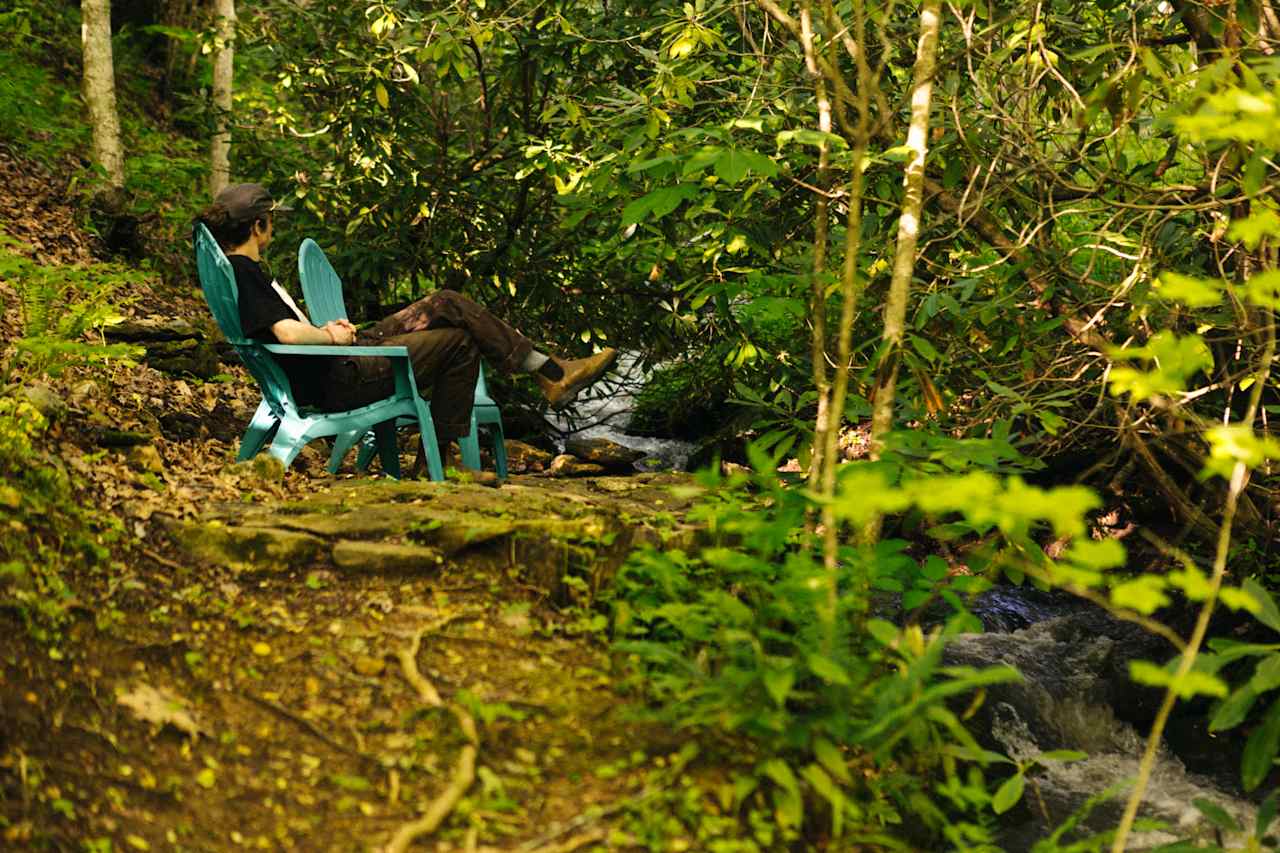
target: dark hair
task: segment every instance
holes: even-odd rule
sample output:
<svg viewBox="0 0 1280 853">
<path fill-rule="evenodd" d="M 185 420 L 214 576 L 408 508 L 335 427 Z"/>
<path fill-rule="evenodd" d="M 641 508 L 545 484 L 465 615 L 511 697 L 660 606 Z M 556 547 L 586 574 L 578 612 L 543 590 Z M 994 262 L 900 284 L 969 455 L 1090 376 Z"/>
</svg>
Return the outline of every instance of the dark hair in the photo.
<svg viewBox="0 0 1280 853">
<path fill-rule="evenodd" d="M 225 205 L 220 202 L 214 202 L 211 206 L 197 216 L 196 221 L 206 226 L 223 251 L 242 244 L 248 240 L 254 224 L 261 223 L 264 229 L 269 220 L 269 215 L 260 216 L 255 219 L 237 220 L 233 218 Z"/>
</svg>

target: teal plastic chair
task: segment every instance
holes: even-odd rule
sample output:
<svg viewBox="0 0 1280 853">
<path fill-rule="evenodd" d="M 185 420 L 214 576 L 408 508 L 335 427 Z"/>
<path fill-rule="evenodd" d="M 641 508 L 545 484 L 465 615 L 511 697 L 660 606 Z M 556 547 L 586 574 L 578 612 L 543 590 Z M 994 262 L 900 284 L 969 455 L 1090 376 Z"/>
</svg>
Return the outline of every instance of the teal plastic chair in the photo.
<svg viewBox="0 0 1280 853">
<path fill-rule="evenodd" d="M 361 437 L 372 430 L 375 448 L 381 458 L 385 473 L 399 478 L 400 470 L 396 436 L 398 419 L 420 421 L 424 435 L 434 435 L 434 426 L 429 411 L 418 394 L 406 347 L 352 347 L 266 344 L 246 338 L 241 328 L 234 271 L 224 254 L 204 224 L 195 225 L 192 244 L 203 294 L 222 332 L 257 381 L 264 396 L 244 436 L 238 456 L 241 461 L 254 457 L 270 441 L 269 453 L 288 467 L 306 444 L 317 438 L 333 436 L 334 445 L 327 468 L 335 473 L 345 455 Z M 298 406 L 286 376 L 274 358 L 283 354 L 319 357 L 361 355 L 386 357 L 391 359 L 396 391 L 384 400 L 343 412 L 323 412 Z M 429 474 L 434 479 L 443 480 L 443 469 L 433 441 L 427 446 Z"/>
<path fill-rule="evenodd" d="M 303 241 L 299 249 L 298 269 L 307 309 L 312 321 L 322 325 L 333 320 L 348 319 L 340 278 L 317 243 L 309 238 Z M 498 406 L 488 393 L 484 369 L 482 364 L 477 379 L 469 434 L 459 439 L 459 443 L 463 465 L 474 470 L 480 470 L 479 427 L 488 426 L 492 438 L 496 473 L 501 478 L 507 478 L 508 466 L 501 412 Z M 371 459 L 374 449 L 367 441 L 360 451 L 357 467 L 361 467 Z"/>
</svg>

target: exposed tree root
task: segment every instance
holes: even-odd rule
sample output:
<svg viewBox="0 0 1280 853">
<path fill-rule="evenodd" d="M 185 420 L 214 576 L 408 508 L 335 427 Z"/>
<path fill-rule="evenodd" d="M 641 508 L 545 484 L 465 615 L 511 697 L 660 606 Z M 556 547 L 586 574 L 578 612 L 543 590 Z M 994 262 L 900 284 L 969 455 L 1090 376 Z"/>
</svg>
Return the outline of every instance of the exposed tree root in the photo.
<svg viewBox="0 0 1280 853">
<path fill-rule="evenodd" d="M 421 817 L 401 826 L 384 849 L 384 853 L 403 853 L 418 839 L 435 831 L 448 816 L 474 781 L 476 760 L 478 753 L 478 735 L 474 719 L 466 709 L 456 702 L 448 707 L 457 720 L 467 742 L 462 748 L 452 779 L 446 787 L 430 804 Z M 405 679 L 413 686 L 422 702 L 430 707 L 443 707 L 444 703 L 434 685 L 422 675 L 417 665 L 416 658 L 424 636 L 462 617 L 454 616 L 423 627 L 414 633 L 409 644 L 397 653 Z"/>
</svg>

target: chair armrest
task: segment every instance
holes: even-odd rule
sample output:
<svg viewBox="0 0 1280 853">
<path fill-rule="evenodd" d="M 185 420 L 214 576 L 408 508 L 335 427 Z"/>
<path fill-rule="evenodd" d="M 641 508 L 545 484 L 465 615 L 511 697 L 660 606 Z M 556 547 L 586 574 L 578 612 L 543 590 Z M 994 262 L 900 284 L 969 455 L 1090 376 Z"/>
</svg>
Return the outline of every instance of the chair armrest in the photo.
<svg viewBox="0 0 1280 853">
<path fill-rule="evenodd" d="M 390 359 L 397 396 L 408 399 L 416 398 L 418 393 L 407 347 L 401 346 L 355 346 L 260 344 L 265 350 L 277 355 L 301 355 L 351 357 L 364 356 L 385 357 Z"/>
<path fill-rule="evenodd" d="M 302 355 L 358 357 L 369 356 L 396 358 L 408 358 L 408 349 L 403 346 L 355 346 L 262 344 L 263 348 L 276 355 Z"/>
</svg>

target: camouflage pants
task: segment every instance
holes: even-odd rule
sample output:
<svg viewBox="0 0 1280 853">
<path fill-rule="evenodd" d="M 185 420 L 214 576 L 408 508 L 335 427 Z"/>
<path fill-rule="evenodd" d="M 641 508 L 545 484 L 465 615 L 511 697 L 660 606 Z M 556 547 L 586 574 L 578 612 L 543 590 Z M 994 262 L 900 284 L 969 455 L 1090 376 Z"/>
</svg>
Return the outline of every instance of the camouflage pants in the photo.
<svg viewBox="0 0 1280 853">
<path fill-rule="evenodd" d="M 429 398 L 439 442 L 451 441 L 469 432 L 471 409 L 481 356 L 506 373 L 515 372 L 533 349 L 533 342 L 484 308 L 456 291 L 437 291 L 359 333 L 356 345 L 391 345 L 407 347 L 419 392 Z M 373 357 L 355 357 L 333 360 L 328 377 L 325 408 L 336 411 L 366 405 L 389 395 L 395 390 L 389 359 Z"/>
</svg>

